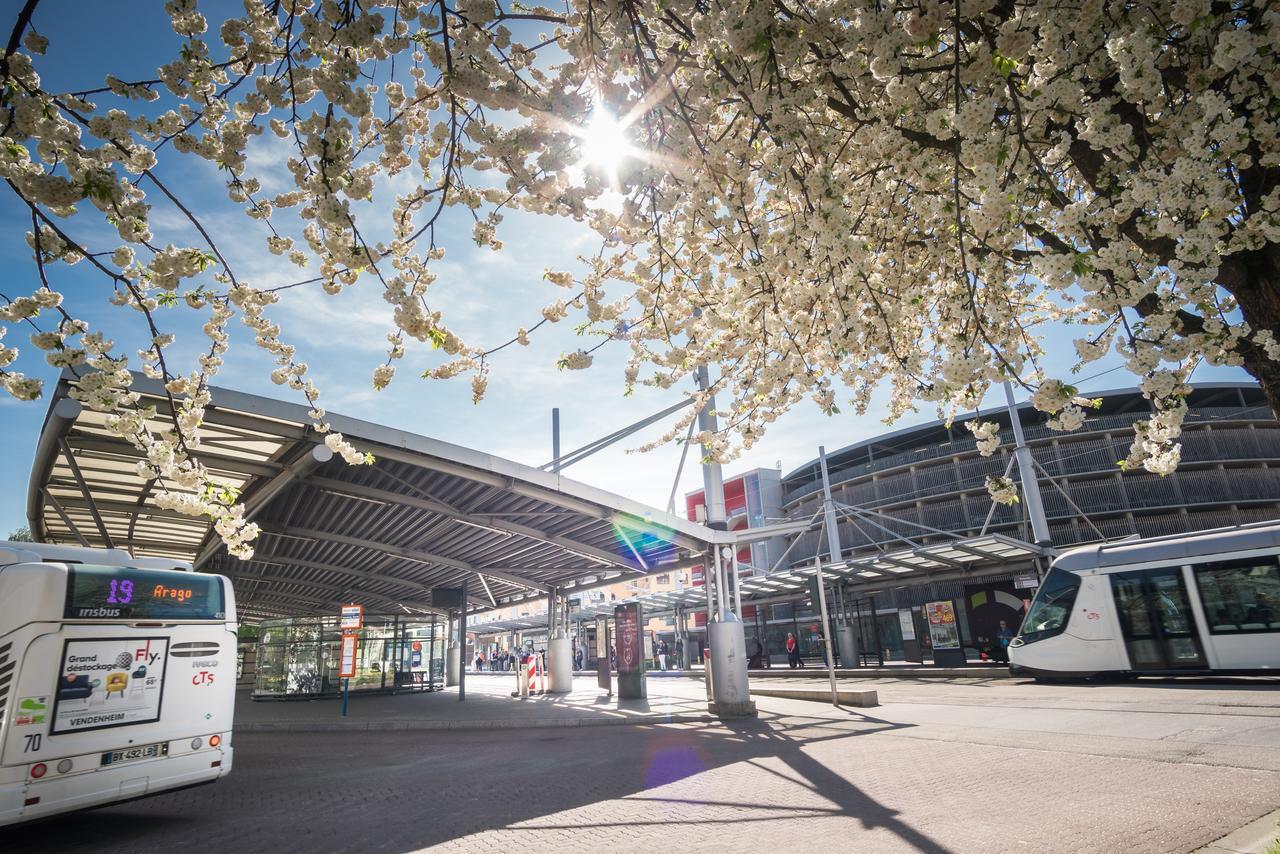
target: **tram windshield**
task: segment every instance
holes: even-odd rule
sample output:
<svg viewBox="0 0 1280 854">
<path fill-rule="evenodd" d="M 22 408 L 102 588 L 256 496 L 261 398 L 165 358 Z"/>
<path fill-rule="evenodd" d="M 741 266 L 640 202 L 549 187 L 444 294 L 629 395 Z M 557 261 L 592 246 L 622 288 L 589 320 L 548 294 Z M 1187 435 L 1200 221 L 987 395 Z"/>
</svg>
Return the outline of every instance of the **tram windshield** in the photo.
<svg viewBox="0 0 1280 854">
<path fill-rule="evenodd" d="M 1058 569 L 1051 569 L 1036 595 L 1023 622 L 1021 636 L 1024 641 L 1029 642 L 1057 635 L 1065 629 L 1081 583 L 1080 577 L 1073 573 Z"/>
</svg>

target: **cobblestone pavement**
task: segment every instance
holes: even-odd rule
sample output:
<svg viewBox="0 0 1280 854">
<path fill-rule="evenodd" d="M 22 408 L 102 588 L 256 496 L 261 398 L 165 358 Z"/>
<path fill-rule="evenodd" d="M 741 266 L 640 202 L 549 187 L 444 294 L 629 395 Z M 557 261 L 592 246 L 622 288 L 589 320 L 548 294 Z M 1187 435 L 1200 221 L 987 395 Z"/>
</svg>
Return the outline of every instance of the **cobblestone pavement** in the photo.
<svg viewBox="0 0 1280 854">
<path fill-rule="evenodd" d="M 760 719 L 713 725 L 683 724 L 491 731 L 244 733 L 236 735 L 236 770 L 219 784 L 67 817 L 0 834 L 0 851 L 174 852 L 411 851 L 426 848 L 471 852 L 704 850 L 728 846 L 740 851 L 1170 852 L 1194 850 L 1280 806 L 1280 686 L 1041 686 L 1018 682 L 990 691 L 979 682 L 880 686 L 882 707 L 845 711 L 819 703 L 760 697 Z M 649 691 L 696 699 L 699 682 L 651 680 Z"/>
</svg>

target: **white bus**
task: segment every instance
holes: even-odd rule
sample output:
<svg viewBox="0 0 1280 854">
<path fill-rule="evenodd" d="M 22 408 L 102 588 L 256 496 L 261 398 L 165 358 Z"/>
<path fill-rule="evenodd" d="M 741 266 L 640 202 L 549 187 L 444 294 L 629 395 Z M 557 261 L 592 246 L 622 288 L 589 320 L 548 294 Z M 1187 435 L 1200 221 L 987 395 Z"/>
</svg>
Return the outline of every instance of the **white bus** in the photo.
<svg viewBox="0 0 1280 854">
<path fill-rule="evenodd" d="M 1018 635 L 1010 644 L 1011 672 L 1043 678 L 1115 675 L 1280 674 L 1280 523 L 1268 522 L 1157 538 L 1130 540 L 1073 549 L 1056 558 L 1029 608 Z"/>
<path fill-rule="evenodd" d="M 181 561 L 133 558 L 123 551 L 0 541 L 0 826 L 74 810 L 128 800 L 218 780 L 230 772 L 236 660 L 236 618 L 230 582 L 222 576 L 195 573 Z"/>
</svg>

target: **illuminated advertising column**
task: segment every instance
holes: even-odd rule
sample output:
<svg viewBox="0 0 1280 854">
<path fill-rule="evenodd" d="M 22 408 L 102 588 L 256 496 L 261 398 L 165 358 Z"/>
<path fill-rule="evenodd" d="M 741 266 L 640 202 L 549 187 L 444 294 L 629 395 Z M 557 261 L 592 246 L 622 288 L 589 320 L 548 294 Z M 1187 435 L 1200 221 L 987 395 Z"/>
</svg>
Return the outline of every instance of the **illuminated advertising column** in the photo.
<svg viewBox="0 0 1280 854">
<path fill-rule="evenodd" d="M 645 697 L 643 625 L 640 603 L 628 603 L 615 606 L 615 636 L 618 677 L 618 698 L 623 699 L 640 699 Z"/>
</svg>

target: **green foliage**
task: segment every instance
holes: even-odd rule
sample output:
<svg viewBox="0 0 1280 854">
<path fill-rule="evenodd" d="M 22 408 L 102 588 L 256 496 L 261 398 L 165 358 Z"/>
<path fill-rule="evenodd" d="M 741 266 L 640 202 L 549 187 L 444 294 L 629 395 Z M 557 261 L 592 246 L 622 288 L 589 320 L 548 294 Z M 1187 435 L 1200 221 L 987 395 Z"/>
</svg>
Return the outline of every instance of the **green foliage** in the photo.
<svg viewBox="0 0 1280 854">
<path fill-rule="evenodd" d="M 28 526 L 24 525 L 10 532 L 7 538 L 10 542 L 35 542 L 34 538 Z"/>
</svg>

